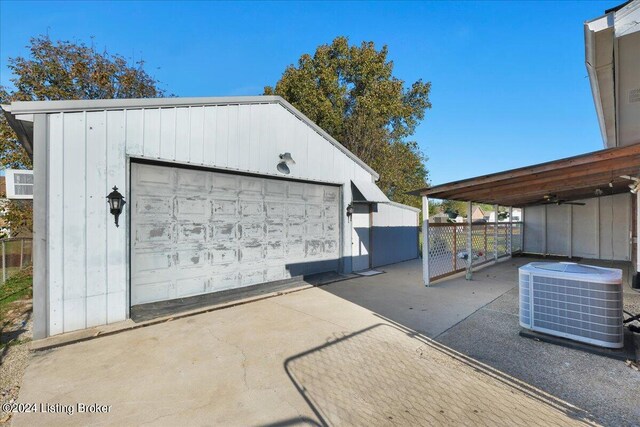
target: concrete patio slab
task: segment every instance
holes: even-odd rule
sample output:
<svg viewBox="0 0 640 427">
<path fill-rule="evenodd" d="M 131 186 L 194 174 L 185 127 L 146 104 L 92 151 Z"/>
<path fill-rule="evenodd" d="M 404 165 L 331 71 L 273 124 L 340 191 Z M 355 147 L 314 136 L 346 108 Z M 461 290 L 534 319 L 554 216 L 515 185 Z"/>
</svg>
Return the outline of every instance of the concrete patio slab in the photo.
<svg viewBox="0 0 640 427">
<path fill-rule="evenodd" d="M 387 266 L 381 268 L 386 274 L 331 284 L 321 289 L 359 305 L 432 338 L 437 336 L 513 288 L 517 281 L 517 267 L 531 261 L 523 258 L 514 258 L 505 260 L 475 272 L 471 281 L 465 280 L 464 275 L 438 281 L 426 288 L 422 281 L 422 265 L 420 259 Z"/>
<path fill-rule="evenodd" d="M 383 320 L 373 312 L 318 288 L 314 288 L 252 303 L 172 321 L 34 354 L 24 378 L 19 402 L 70 405 L 75 413 L 17 413 L 13 420 L 15 426 L 64 424 L 69 425 L 140 425 L 144 424 L 181 425 L 378 425 L 387 424 L 422 425 L 462 424 L 521 425 L 574 425 L 582 423 L 586 414 L 574 407 L 459 355 L 412 331 Z M 78 402 L 109 406 L 109 413 L 77 413 Z"/>
</svg>

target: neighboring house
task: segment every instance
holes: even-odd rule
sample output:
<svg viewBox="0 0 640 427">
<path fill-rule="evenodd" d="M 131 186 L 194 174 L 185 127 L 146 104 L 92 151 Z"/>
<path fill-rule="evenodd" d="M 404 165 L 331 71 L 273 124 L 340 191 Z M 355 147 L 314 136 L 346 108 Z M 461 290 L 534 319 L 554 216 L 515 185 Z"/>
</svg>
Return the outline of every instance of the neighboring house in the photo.
<svg viewBox="0 0 640 427">
<path fill-rule="evenodd" d="M 379 174 L 279 96 L 218 98 L 184 98 L 17 102 L 1 107 L 22 142 L 34 147 L 34 298 L 34 338 L 38 338 L 124 320 L 162 309 L 175 311 L 199 305 L 209 305 L 231 295 L 237 298 L 278 289 L 300 276 L 328 272 L 346 273 L 418 257 L 418 209 L 390 202 L 375 183 Z M 105 197 L 115 186 L 126 202 L 117 228 Z"/>
<path fill-rule="evenodd" d="M 523 251 L 527 253 L 596 259 L 630 261 L 637 273 L 640 262 L 638 222 L 640 196 L 640 0 L 633 0 L 607 11 L 603 16 L 584 23 L 586 63 L 605 149 L 573 157 L 430 187 L 413 192 L 424 197 L 423 206 L 428 206 L 428 198 L 448 199 L 511 207 L 521 207 L 524 226 L 518 238 L 523 240 Z M 425 284 L 430 282 L 429 268 L 424 269 Z"/>
<path fill-rule="evenodd" d="M 481 207 L 477 206 L 475 206 L 472 211 L 472 213 L 471 217 L 473 222 L 477 222 L 482 221 L 486 219 L 486 214 Z"/>
</svg>

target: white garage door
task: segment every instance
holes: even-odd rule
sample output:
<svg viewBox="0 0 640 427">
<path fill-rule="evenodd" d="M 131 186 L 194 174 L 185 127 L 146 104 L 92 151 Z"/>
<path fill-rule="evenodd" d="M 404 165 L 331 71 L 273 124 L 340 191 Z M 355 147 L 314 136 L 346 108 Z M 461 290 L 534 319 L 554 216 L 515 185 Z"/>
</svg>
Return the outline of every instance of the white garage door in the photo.
<svg viewBox="0 0 640 427">
<path fill-rule="evenodd" d="M 197 170 L 133 163 L 131 174 L 131 240 L 131 305 L 181 298 L 285 279 L 303 274 L 337 270 L 339 257 L 339 187 Z"/>
</svg>

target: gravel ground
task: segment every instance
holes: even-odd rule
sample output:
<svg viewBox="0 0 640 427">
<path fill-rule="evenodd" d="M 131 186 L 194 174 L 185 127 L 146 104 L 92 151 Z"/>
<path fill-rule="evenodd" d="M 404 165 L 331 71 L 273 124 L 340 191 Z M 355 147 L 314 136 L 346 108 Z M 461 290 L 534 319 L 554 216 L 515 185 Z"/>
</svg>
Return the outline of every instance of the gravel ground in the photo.
<svg viewBox="0 0 640 427">
<path fill-rule="evenodd" d="M 29 343 L 32 336 L 31 306 L 30 302 L 19 301 L 14 303 L 19 314 L 13 319 L 11 324 L 3 328 L 2 333 L 2 343 L 4 344 L 6 340 L 14 339 L 20 344 L 14 344 L 2 347 L 0 351 L 0 404 L 15 401 L 18 397 L 23 375 L 30 358 Z M 0 410 L 0 424 L 10 424 L 11 415 Z"/>
</svg>

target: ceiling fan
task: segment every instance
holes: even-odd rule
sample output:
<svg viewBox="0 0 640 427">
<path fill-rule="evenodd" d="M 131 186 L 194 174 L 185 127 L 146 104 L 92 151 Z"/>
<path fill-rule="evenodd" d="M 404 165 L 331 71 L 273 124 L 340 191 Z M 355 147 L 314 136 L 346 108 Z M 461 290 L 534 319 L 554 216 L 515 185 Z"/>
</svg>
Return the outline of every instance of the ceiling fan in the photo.
<svg viewBox="0 0 640 427">
<path fill-rule="evenodd" d="M 636 194 L 640 188 L 640 178 L 626 175 L 622 176 L 620 176 L 620 178 L 627 179 L 633 181 L 633 183 L 629 184 L 629 186 L 631 193 Z"/>
<path fill-rule="evenodd" d="M 583 206 L 586 204 L 583 202 L 573 202 L 562 199 L 559 199 L 556 195 L 548 194 L 550 195 L 545 195 L 543 198 L 543 205 L 553 204 L 560 205 L 576 205 Z"/>
</svg>

